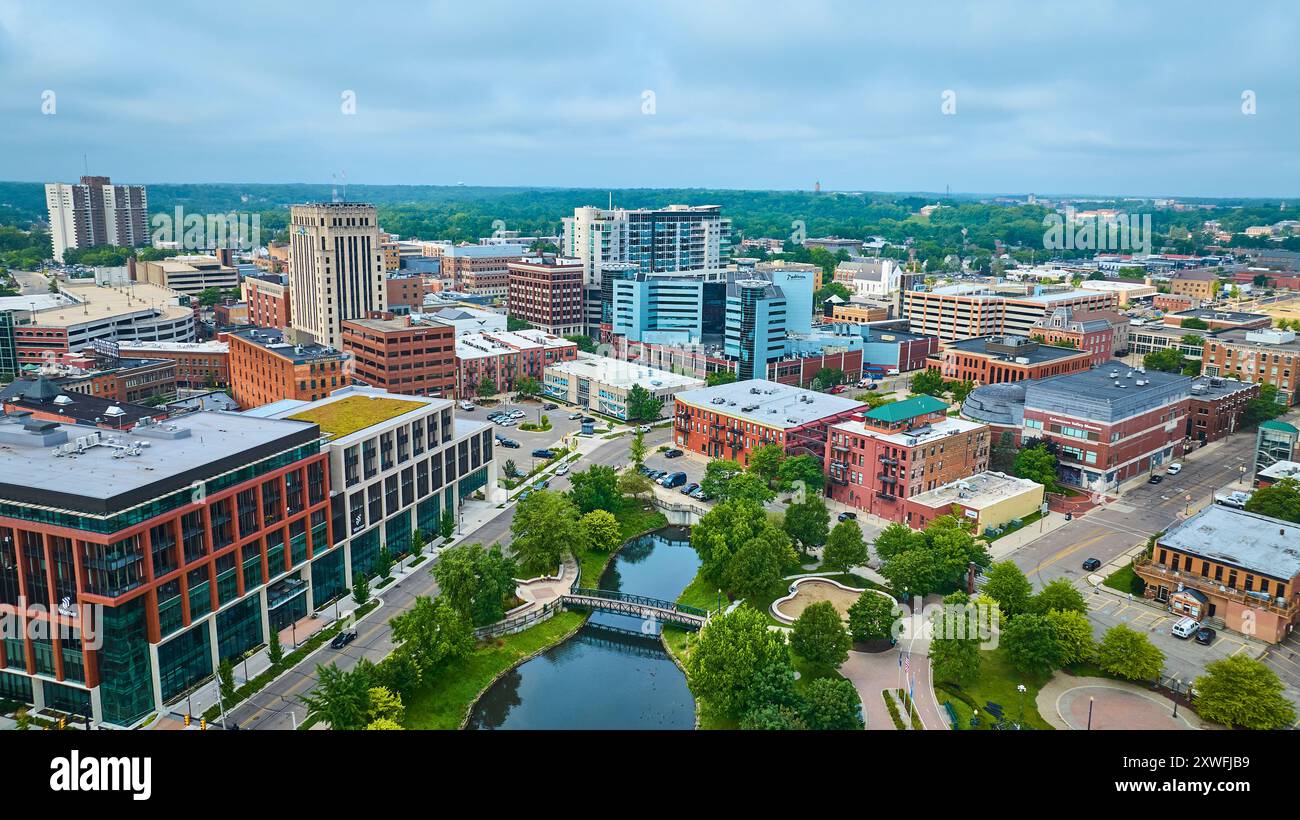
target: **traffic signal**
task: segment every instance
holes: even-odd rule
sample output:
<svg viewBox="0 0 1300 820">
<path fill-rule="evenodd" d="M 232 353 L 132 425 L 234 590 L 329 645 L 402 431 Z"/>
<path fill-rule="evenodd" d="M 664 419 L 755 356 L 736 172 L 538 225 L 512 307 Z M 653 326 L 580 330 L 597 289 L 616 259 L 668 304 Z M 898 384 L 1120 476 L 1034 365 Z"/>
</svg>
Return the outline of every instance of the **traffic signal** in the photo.
<svg viewBox="0 0 1300 820">
<path fill-rule="evenodd" d="M 191 717 L 188 713 L 184 717 L 184 725 L 187 729 L 190 725 L 191 721 Z"/>
<path fill-rule="evenodd" d="M 200 729 L 202 730 L 206 730 L 206 719 L 201 717 L 200 722 Z"/>
<path fill-rule="evenodd" d="M 60 717 L 58 723 L 58 729 L 62 730 L 66 729 L 66 717 Z"/>
</svg>

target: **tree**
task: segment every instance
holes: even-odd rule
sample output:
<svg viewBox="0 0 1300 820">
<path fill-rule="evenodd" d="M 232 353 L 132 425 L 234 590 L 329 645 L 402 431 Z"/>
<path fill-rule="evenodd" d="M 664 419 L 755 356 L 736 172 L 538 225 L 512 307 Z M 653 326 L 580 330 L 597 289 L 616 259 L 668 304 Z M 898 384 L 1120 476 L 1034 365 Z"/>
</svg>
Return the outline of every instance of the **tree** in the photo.
<svg viewBox="0 0 1300 820">
<path fill-rule="evenodd" d="M 901 610 L 893 599 L 886 595 L 872 590 L 865 590 L 849 608 L 848 613 L 849 631 L 853 640 L 861 642 L 887 639 L 892 637 L 894 625 Z"/>
<path fill-rule="evenodd" d="M 1070 666 L 1091 661 L 1096 651 L 1092 638 L 1092 629 L 1086 613 L 1072 610 L 1052 610 L 1046 611 L 1043 615 L 1051 628 L 1059 653 L 1060 663 L 1065 666 Z"/>
<path fill-rule="evenodd" d="M 497 386 L 491 378 L 485 375 L 480 381 L 476 389 L 477 396 L 484 398 L 494 396 L 497 392 Z"/>
<path fill-rule="evenodd" d="M 1087 607 L 1083 594 L 1067 580 L 1063 578 L 1058 578 L 1046 584 L 1040 592 L 1033 597 L 1029 609 L 1038 614 L 1045 614 L 1053 610 L 1082 613 L 1086 615 Z"/>
<path fill-rule="evenodd" d="M 809 730 L 858 730 L 864 728 L 860 710 L 860 698 L 852 682 L 842 677 L 823 677 L 810 682 L 805 691 L 806 706 L 803 715 L 803 721 Z"/>
<path fill-rule="evenodd" d="M 740 728 L 747 731 L 758 730 L 803 730 L 809 728 L 804 722 L 803 715 L 794 707 L 766 704 L 747 711 L 740 719 Z"/>
<path fill-rule="evenodd" d="M 279 664 L 283 658 L 284 653 L 282 645 L 279 638 L 279 631 L 272 628 L 269 632 L 268 648 L 267 649 L 268 659 L 273 666 Z"/>
<path fill-rule="evenodd" d="M 456 527 L 456 520 L 454 514 L 450 508 L 443 512 L 439 522 L 439 533 L 443 539 L 449 539 L 454 535 Z"/>
<path fill-rule="evenodd" d="M 506 476 L 512 478 L 521 475 L 517 465 L 513 459 L 508 459 L 503 466 L 503 470 Z"/>
<path fill-rule="evenodd" d="M 953 682 L 960 685 L 968 683 L 978 677 L 980 669 L 980 652 L 979 623 L 971 623 L 968 619 L 977 617 L 978 611 L 963 592 L 944 598 L 946 605 L 966 605 L 965 617 L 960 619 L 948 619 L 937 612 L 932 621 L 932 637 L 929 654 L 935 679 Z"/>
<path fill-rule="evenodd" d="M 877 554 L 882 560 L 888 560 L 904 552 L 925 545 L 923 533 L 912 530 L 905 525 L 897 522 L 892 522 L 880 532 L 874 543 Z"/>
<path fill-rule="evenodd" d="M 775 494 L 769 487 L 766 481 L 758 476 L 747 472 L 736 475 L 720 487 L 715 495 L 717 500 L 731 500 L 742 499 L 762 505 L 771 501 L 775 498 Z"/>
<path fill-rule="evenodd" d="M 427 543 L 427 540 L 424 533 L 421 529 L 417 528 L 412 531 L 410 539 L 410 553 L 412 557 L 416 557 L 422 554 Z"/>
<path fill-rule="evenodd" d="M 1192 329 L 1205 330 L 1209 329 L 1209 324 L 1198 317 L 1189 317 L 1181 320 L 1180 327 L 1186 329 Z"/>
<path fill-rule="evenodd" d="M 1098 664 L 1105 672 L 1130 680 L 1156 680 L 1163 669 L 1164 653 L 1152 644 L 1145 635 L 1121 624 L 1109 629 L 1105 632 L 1097 649 Z"/>
<path fill-rule="evenodd" d="M 581 517 L 580 526 L 588 549 L 603 552 L 613 552 L 622 543 L 621 528 L 618 521 L 613 514 L 604 509 L 596 509 Z"/>
<path fill-rule="evenodd" d="M 530 376 L 523 376 L 515 383 L 514 388 L 515 392 L 521 396 L 530 397 L 534 397 L 540 395 L 543 391 L 542 384 Z"/>
<path fill-rule="evenodd" d="M 893 590 L 899 594 L 924 594 L 957 585 L 965 575 L 969 565 L 988 566 L 990 559 L 982 543 L 975 540 L 952 515 L 935 518 L 922 533 L 913 533 L 901 525 L 888 527 L 877 540 L 877 550 L 883 561 L 880 571 L 891 583 Z"/>
<path fill-rule="evenodd" d="M 822 601 L 808 605 L 794 623 L 790 638 L 792 652 L 813 663 L 838 666 L 847 660 L 851 642 L 840 615 L 832 602 Z"/>
<path fill-rule="evenodd" d="M 309 715 L 325 722 L 334 730 L 341 731 L 362 729 L 366 725 L 369 702 L 368 693 L 371 665 L 364 661 L 346 672 L 333 663 L 328 666 L 316 665 L 317 685 L 312 691 L 301 697 Z"/>
<path fill-rule="evenodd" d="M 653 492 L 653 484 L 647 477 L 637 472 L 630 470 L 620 476 L 618 482 L 618 489 L 624 496 L 639 497 Z"/>
<path fill-rule="evenodd" d="M 663 399 L 652 394 L 638 384 L 634 384 L 626 396 L 627 417 L 629 421 L 634 420 L 653 421 L 660 417 L 663 405 Z"/>
<path fill-rule="evenodd" d="M 1197 678 L 1194 685 L 1196 696 L 1193 704 L 1199 717 L 1229 726 L 1260 730 L 1287 728 L 1295 724 L 1296 710 L 1283 694 L 1284 687 L 1274 672 L 1262 663 L 1245 655 L 1233 655 L 1210 663 L 1206 667 L 1206 674 Z"/>
<path fill-rule="evenodd" d="M 782 490 L 789 490 L 801 484 L 806 491 L 819 492 L 824 485 L 825 475 L 821 460 L 807 454 L 784 458 L 777 470 L 777 479 Z"/>
<path fill-rule="evenodd" d="M 595 353 L 597 349 L 596 342 L 587 335 L 579 334 L 570 335 L 563 337 L 567 340 L 575 343 L 579 351 L 589 353 Z"/>
<path fill-rule="evenodd" d="M 638 428 L 632 437 L 629 449 L 632 466 L 638 469 L 643 466 L 648 450 L 644 437 L 644 433 Z"/>
<path fill-rule="evenodd" d="M 1243 418 L 1243 425 L 1252 426 L 1274 418 L 1286 412 L 1288 408 L 1286 404 L 1278 401 L 1278 388 L 1271 384 L 1262 384 L 1258 395 L 1248 402 Z"/>
<path fill-rule="evenodd" d="M 460 545 L 443 551 L 432 571 L 438 583 L 440 598 L 444 598 L 459 612 L 478 626 L 500 620 L 505 610 L 505 602 L 514 595 L 517 567 L 513 558 L 506 556 L 496 544 L 489 550 L 478 543 Z"/>
<path fill-rule="evenodd" d="M 710 387 L 727 384 L 735 382 L 737 378 L 735 372 L 729 370 L 725 371 L 710 372 L 706 374 L 706 386 Z"/>
<path fill-rule="evenodd" d="M 1008 560 L 993 565 L 989 571 L 983 592 L 997 602 L 1002 613 L 1012 618 L 1030 611 L 1032 587 L 1024 574 L 1013 562 Z"/>
<path fill-rule="evenodd" d="M 722 495 L 727 484 L 736 476 L 744 473 L 744 467 L 737 462 L 728 460 L 719 459 L 708 462 L 701 482 L 701 489 L 707 497 L 716 498 Z"/>
<path fill-rule="evenodd" d="M 869 558 L 869 551 L 861 533 L 861 529 L 856 520 L 848 519 L 838 523 L 831 531 L 822 555 L 823 566 L 846 574 L 854 567 L 865 565 Z"/>
<path fill-rule="evenodd" d="M 1058 464 L 1056 456 L 1047 450 L 1046 446 L 1041 443 L 1019 451 L 1013 460 L 1012 473 L 1017 477 L 1031 480 L 1043 485 L 1046 492 L 1054 492 L 1059 489 L 1057 481 L 1057 468 Z"/>
<path fill-rule="evenodd" d="M 370 594 L 369 589 L 369 580 L 365 573 L 359 573 L 354 577 L 353 598 L 358 607 L 363 606 L 369 601 Z"/>
<path fill-rule="evenodd" d="M 583 514 L 598 510 L 613 510 L 617 508 L 620 497 L 618 486 L 618 474 L 612 466 L 594 464 L 584 471 L 574 472 L 569 475 L 571 487 L 567 494 L 569 498 L 577 508 L 578 512 Z"/>
<path fill-rule="evenodd" d="M 769 524 L 754 537 L 741 544 L 732 557 L 723 576 L 724 586 L 733 593 L 743 598 L 757 598 L 772 590 L 781 580 L 787 568 L 797 564 L 797 558 L 787 535 Z"/>
<path fill-rule="evenodd" d="M 1146 354 L 1143 359 L 1144 368 L 1151 370 L 1173 373 L 1181 373 L 1186 365 L 1186 360 L 1181 350 L 1175 347 L 1168 347 L 1157 351 Z"/>
<path fill-rule="evenodd" d="M 376 721 L 387 720 L 400 726 L 405 714 L 404 707 L 400 696 L 384 687 L 380 686 L 371 686 L 368 690 L 368 709 L 367 714 L 368 724 L 367 728 Z"/>
<path fill-rule="evenodd" d="M 845 375 L 843 370 L 837 368 L 823 367 L 817 371 L 814 377 L 814 381 L 824 390 L 845 383 Z"/>
<path fill-rule="evenodd" d="M 761 478 L 769 485 L 775 481 L 782 463 L 786 458 L 784 449 L 780 444 L 768 443 L 755 448 L 750 452 L 748 471 Z"/>
<path fill-rule="evenodd" d="M 1295 523 L 1300 523 L 1300 482 L 1294 478 L 1286 477 L 1269 486 L 1257 489 L 1246 503 L 1244 509 L 1251 512 Z"/>
<path fill-rule="evenodd" d="M 200 291 L 196 297 L 201 307 L 211 307 L 222 301 L 223 293 L 221 289 L 217 287 L 209 287 Z"/>
<path fill-rule="evenodd" d="M 728 613 L 713 618 L 695 638 L 685 662 L 688 685 L 704 712 L 724 716 L 738 716 L 750 708 L 763 705 L 753 702 L 752 693 L 761 671 L 774 664 L 778 667 L 790 665 L 789 652 L 782 634 L 769 630 L 767 617 L 756 609 L 742 605 Z"/>
<path fill-rule="evenodd" d="M 926 394 L 938 397 L 942 396 L 947 387 L 946 383 L 938 369 L 928 368 L 917 373 L 911 380 L 910 389 L 913 394 Z"/>
<path fill-rule="evenodd" d="M 376 560 L 375 567 L 376 575 L 382 580 L 388 580 L 391 576 L 394 561 L 390 552 L 386 546 L 380 549 Z"/>
<path fill-rule="evenodd" d="M 511 523 L 512 549 L 522 568 L 527 572 L 553 572 L 567 556 L 579 554 L 584 542 L 579 523 L 578 509 L 566 495 L 546 490 L 541 490 L 532 493 L 517 505 L 514 518 Z"/>
<path fill-rule="evenodd" d="M 390 620 L 393 639 L 403 645 L 423 674 L 436 669 L 445 661 L 464 656 L 473 649 L 474 640 L 469 618 L 441 596 L 435 599 L 418 595 L 410 609 Z"/>
<path fill-rule="evenodd" d="M 937 589 L 941 582 L 937 569 L 927 549 L 911 549 L 883 562 L 879 573 L 889 581 L 890 588 L 899 596 L 923 595 Z"/>
<path fill-rule="evenodd" d="M 365 730 L 403 730 L 404 728 L 400 723 L 386 718 L 381 718 L 373 721 L 365 726 Z"/>
<path fill-rule="evenodd" d="M 222 660 L 218 668 L 218 672 L 219 688 L 221 696 L 224 702 L 233 704 L 236 692 L 236 687 L 234 677 L 233 666 L 230 657 Z"/>
<path fill-rule="evenodd" d="M 1013 473 L 1015 458 L 1020 449 L 1013 434 L 1007 430 L 1000 434 L 990 450 L 989 470 L 1009 474 Z"/>
<path fill-rule="evenodd" d="M 829 513 L 825 504 L 819 496 L 811 496 L 804 501 L 790 506 L 785 513 L 783 524 L 784 531 L 794 540 L 802 552 L 807 553 L 815 547 L 827 542 Z"/>
<path fill-rule="evenodd" d="M 963 403 L 969 394 L 975 388 L 975 383 L 971 380 L 956 380 L 946 382 L 946 389 L 951 393 L 953 402 L 957 404 Z M 1069 346 L 1073 346 L 1073 343 L 1069 343 Z M 1068 346 L 1062 343 L 1060 346 Z"/>
<path fill-rule="evenodd" d="M 1005 647 L 1008 659 L 1016 670 L 1026 675 L 1045 676 L 1060 666 L 1062 660 L 1060 649 L 1050 623 L 1044 616 L 1026 613 L 1019 615 L 1003 626 L 1000 637 L 1001 645 Z"/>
</svg>

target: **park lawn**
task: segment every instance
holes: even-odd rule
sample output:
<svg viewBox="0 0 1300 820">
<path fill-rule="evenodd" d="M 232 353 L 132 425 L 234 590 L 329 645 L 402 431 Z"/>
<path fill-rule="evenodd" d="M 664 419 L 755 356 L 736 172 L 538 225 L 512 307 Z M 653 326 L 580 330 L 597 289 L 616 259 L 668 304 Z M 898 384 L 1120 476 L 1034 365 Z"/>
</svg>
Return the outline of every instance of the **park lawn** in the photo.
<svg viewBox="0 0 1300 820">
<path fill-rule="evenodd" d="M 1108 587 L 1127 594 L 1141 594 L 1142 589 L 1139 585 L 1143 583 L 1134 571 L 1131 563 L 1122 567 L 1105 578 L 1102 583 Z"/>
<path fill-rule="evenodd" d="M 424 682 L 419 690 L 406 699 L 403 726 L 408 729 L 458 729 L 468 709 L 497 676 L 531 655 L 554 644 L 582 624 L 586 614 L 573 612 L 560 612 L 548 620 L 521 632 L 501 638 L 498 642 L 481 645 L 468 655 L 450 662 L 432 680 Z"/>
<path fill-rule="evenodd" d="M 1035 729 L 1049 729 L 1054 728 L 1044 720 L 1036 709 L 1036 698 L 1039 690 L 1049 680 L 1050 676 L 1036 678 L 1019 673 L 1011 665 L 1003 647 L 994 650 L 981 652 L 981 668 L 979 677 L 972 683 L 961 688 L 977 702 L 981 711 L 981 722 L 986 723 L 988 718 L 983 712 L 985 703 L 991 701 L 1002 706 L 1005 721 L 1016 721 L 1019 716 L 1021 695 L 1016 690 L 1017 684 L 1024 684 L 1027 690 L 1024 696 L 1024 711 L 1025 723 Z"/>
</svg>

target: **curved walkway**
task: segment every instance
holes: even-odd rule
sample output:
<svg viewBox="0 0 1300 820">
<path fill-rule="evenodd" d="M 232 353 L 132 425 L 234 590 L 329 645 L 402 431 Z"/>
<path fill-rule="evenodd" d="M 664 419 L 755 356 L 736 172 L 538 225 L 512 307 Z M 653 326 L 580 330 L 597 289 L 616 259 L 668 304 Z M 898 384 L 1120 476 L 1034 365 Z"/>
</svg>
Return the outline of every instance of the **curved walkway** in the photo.
<svg viewBox="0 0 1300 820">
<path fill-rule="evenodd" d="M 848 660 L 839 668 L 840 673 L 853 683 L 863 704 L 867 729 L 894 730 L 895 726 L 881 694 L 884 689 L 908 688 L 899 665 L 900 651 L 895 648 L 881 653 L 850 651 Z M 931 684 L 930 663 L 927 656 L 912 652 L 910 666 L 915 684 L 915 705 L 924 728 L 928 730 L 951 729 L 948 721 L 938 704 Z M 902 710 L 900 704 L 900 712 L 905 724 L 910 725 Z"/>
<path fill-rule="evenodd" d="M 509 613 L 508 618 L 524 615 L 541 608 L 569 592 L 577 578 L 578 572 L 578 565 L 572 557 L 566 557 L 557 576 L 543 576 L 519 582 L 515 594 L 525 603 Z"/>
<path fill-rule="evenodd" d="M 1173 701 L 1151 692 L 1144 686 L 1107 678 L 1077 677 L 1059 672 L 1039 691 L 1036 702 L 1039 714 L 1056 729 L 1087 729 L 1090 699 L 1092 708 L 1091 728 L 1095 730 L 1187 730 L 1217 728 L 1201 719 L 1190 709 L 1180 706 L 1176 719 L 1173 715 Z"/>
</svg>

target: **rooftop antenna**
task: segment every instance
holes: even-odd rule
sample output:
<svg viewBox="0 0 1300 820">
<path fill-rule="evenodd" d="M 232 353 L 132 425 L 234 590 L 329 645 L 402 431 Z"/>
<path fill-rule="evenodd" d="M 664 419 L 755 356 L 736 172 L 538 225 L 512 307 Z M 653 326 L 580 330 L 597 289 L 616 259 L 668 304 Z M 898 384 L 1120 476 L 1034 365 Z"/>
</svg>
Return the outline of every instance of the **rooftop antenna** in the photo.
<svg viewBox="0 0 1300 820">
<path fill-rule="evenodd" d="M 612 201 L 612 191 L 608 191 L 608 199 L 609 205 L 608 210 L 613 210 Z"/>
</svg>

